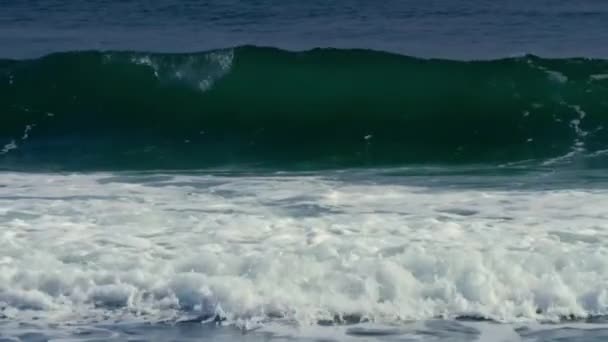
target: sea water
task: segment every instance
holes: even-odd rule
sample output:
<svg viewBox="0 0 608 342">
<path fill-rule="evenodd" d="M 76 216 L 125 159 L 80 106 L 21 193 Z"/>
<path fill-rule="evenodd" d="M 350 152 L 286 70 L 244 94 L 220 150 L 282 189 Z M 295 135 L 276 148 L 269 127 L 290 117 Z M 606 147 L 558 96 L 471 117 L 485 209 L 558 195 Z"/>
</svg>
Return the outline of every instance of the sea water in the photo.
<svg viewBox="0 0 608 342">
<path fill-rule="evenodd" d="M 488 1 L 285 2 L 245 0 L 224 2 L 56 1 L 0 2 L 0 341 L 236 341 L 604 341 L 608 336 L 608 158 L 608 119 L 607 4 L 600 1 L 517 1 L 504 4 Z"/>
</svg>

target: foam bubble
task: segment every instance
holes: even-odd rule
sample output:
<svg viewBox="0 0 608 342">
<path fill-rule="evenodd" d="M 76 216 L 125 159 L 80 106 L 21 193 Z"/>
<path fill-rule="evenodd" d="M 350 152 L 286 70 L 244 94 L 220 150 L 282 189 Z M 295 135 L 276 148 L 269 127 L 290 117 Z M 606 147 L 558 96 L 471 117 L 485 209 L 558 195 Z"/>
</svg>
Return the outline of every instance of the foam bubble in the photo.
<svg viewBox="0 0 608 342">
<path fill-rule="evenodd" d="M 385 324 L 438 317 L 485 317 L 504 322 L 526 322 L 554 320 L 567 316 L 608 315 L 608 247 L 608 215 L 605 210 L 606 189 L 513 191 L 478 189 L 439 189 L 392 184 L 359 183 L 313 176 L 254 177 L 231 177 L 186 175 L 126 176 L 103 174 L 34 174 L 2 173 L 0 192 L 0 307 L 15 320 L 25 320 L 33 312 L 47 322 L 64 322 L 79 318 L 137 317 L 147 320 L 224 317 L 231 322 L 257 322 L 279 318 L 304 325 L 327 321 L 349 321 L 368 320 Z"/>
<path fill-rule="evenodd" d="M 18 148 L 18 146 L 13 139 L 12 141 L 5 145 L 4 146 L 0 151 L 0 155 L 5 154 L 13 150 Z"/>
<path fill-rule="evenodd" d="M 235 52 L 231 49 L 210 52 L 203 55 L 175 55 L 171 56 L 149 55 L 135 54 L 130 57 L 130 62 L 135 64 L 148 66 L 152 69 L 156 78 L 163 82 L 172 81 L 176 81 L 190 85 L 204 92 L 210 89 L 216 81 L 222 77 L 230 71 L 232 67 Z M 110 54 L 110 58 L 114 58 Z"/>
</svg>

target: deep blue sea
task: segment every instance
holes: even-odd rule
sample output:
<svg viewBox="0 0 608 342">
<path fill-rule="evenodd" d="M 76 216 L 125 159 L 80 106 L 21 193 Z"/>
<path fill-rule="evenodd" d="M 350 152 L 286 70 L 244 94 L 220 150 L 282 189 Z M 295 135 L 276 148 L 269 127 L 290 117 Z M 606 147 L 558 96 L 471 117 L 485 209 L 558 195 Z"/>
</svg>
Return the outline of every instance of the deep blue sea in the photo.
<svg viewBox="0 0 608 342">
<path fill-rule="evenodd" d="M 489 0 L 440 0 L 418 1 L 413 0 L 361 1 L 233 1 L 173 1 L 163 0 L 147 3 L 140 1 L 66 1 L 46 0 L 18 1 L 2 0 L 0 16 L 0 56 L 21 58 L 39 56 L 54 52 L 88 49 L 103 50 L 130 50 L 164 52 L 193 52 L 249 44 L 299 50 L 320 47 L 373 49 L 423 57 L 471 59 L 508 57 L 529 53 L 549 57 L 604 57 L 608 55 L 606 24 L 608 17 L 608 4 L 601 0 L 560 1 L 548 0 L 498 2 Z"/>
<path fill-rule="evenodd" d="M 0 0 L 0 341 L 530 341 L 606 341 L 608 333 L 608 4 L 605 0 L 558 1 L 416 0 L 296 0 L 154 1 L 132 0 Z"/>
</svg>

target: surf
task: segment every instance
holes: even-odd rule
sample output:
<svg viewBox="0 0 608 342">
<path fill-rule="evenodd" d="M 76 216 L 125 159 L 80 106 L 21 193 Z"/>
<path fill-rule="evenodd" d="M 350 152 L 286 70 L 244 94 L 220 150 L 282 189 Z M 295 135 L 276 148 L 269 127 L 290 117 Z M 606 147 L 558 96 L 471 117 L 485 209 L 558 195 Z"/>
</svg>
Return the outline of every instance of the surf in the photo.
<svg viewBox="0 0 608 342">
<path fill-rule="evenodd" d="M 547 161 L 570 155 L 596 156 L 608 148 L 608 135 L 604 129 L 608 123 L 608 61 L 588 58 L 548 59 L 530 55 L 493 60 L 475 61 L 424 59 L 371 50 L 316 49 L 305 51 L 289 51 L 265 47 L 241 46 L 236 48 L 195 53 L 172 54 L 124 51 L 85 51 L 58 53 L 31 60 L 0 60 L 0 169 L 19 169 L 25 168 L 118 170 L 133 169 L 184 169 L 232 165 L 303 168 L 308 169 L 436 163 L 442 164 L 499 163 L 527 160 Z"/>
</svg>

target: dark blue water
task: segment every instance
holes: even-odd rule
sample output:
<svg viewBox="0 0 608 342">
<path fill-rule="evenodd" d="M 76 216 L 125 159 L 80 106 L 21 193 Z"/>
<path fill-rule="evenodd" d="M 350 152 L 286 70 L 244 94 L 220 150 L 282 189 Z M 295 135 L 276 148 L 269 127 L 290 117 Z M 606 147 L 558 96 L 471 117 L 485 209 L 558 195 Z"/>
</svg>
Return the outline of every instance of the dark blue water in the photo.
<svg viewBox="0 0 608 342">
<path fill-rule="evenodd" d="M 95 1 L 35 0 L 29 1 L 1 0 L 0 5 L 0 57 L 26 57 L 43 55 L 50 52 L 80 49 L 119 49 L 173 52 L 196 51 L 250 44 L 296 49 L 319 47 L 361 48 L 393 51 L 409 55 L 458 58 L 493 58 L 530 53 L 546 56 L 608 56 L 608 2 L 601 0 L 564 1 L 558 0 L 515 1 L 472 0 L 389 0 L 385 1 L 329 0 L 321 1 L 271 0 L 183 1 L 169 0 L 149 1 Z"/>
</svg>

